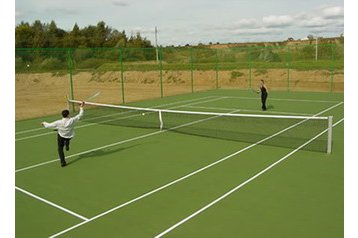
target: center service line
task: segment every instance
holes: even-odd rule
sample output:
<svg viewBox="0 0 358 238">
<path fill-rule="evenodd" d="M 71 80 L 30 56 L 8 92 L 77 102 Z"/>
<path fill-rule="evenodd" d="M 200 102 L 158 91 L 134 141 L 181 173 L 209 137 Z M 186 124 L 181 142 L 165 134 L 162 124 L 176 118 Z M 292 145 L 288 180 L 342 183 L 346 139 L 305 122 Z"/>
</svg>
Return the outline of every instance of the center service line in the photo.
<svg viewBox="0 0 358 238">
<path fill-rule="evenodd" d="M 219 160 L 199 169 L 188 174 L 171 182 L 151 191 L 129 201 L 124 203 L 104 212 L 93 217 L 88 220 L 75 225 L 53 235 L 49 237 L 51 238 L 57 237 L 59 236 L 90 222 L 108 214 L 112 212 L 128 205 L 144 198 L 148 196 L 164 189 L 179 182 L 188 178 L 209 168 L 226 160 L 241 153 L 274 137 L 301 124 L 307 120 L 303 120 L 295 124 L 276 133 L 261 140 L 244 148 L 229 155 Z M 342 102 L 334 105 L 314 115 L 317 116 L 322 114 L 339 106 L 344 103 Z"/>
</svg>

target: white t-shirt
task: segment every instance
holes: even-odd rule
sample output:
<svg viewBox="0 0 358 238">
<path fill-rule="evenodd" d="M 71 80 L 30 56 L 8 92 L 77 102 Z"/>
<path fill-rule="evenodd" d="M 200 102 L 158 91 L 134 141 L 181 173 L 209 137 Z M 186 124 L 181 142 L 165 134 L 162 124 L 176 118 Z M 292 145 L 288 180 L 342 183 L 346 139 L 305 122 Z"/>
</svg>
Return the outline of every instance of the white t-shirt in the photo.
<svg viewBox="0 0 358 238">
<path fill-rule="evenodd" d="M 43 125 L 46 128 L 53 129 L 57 129 L 60 136 L 64 138 L 70 138 L 74 137 L 75 133 L 74 132 L 74 126 L 77 121 L 83 116 L 84 112 L 83 108 L 81 106 L 79 114 L 74 117 L 64 118 L 61 119 L 51 123 L 44 122 Z"/>
</svg>

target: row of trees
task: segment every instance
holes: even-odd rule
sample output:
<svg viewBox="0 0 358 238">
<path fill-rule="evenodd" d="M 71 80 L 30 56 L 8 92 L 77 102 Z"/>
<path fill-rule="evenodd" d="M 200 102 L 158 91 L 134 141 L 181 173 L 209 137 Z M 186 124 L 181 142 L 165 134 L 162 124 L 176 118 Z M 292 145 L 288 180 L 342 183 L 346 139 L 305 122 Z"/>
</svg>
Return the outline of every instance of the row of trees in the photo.
<svg viewBox="0 0 358 238">
<path fill-rule="evenodd" d="M 52 21 L 48 24 L 37 20 L 30 24 L 26 22 L 22 22 L 15 27 L 15 47 L 18 48 L 82 48 L 107 47 L 122 47 L 145 48 L 152 48 L 151 42 L 140 35 L 140 33 L 135 34 L 128 37 L 124 31 L 121 32 L 106 25 L 105 22 L 101 21 L 95 26 L 90 25 L 81 29 L 76 23 L 71 31 L 66 31 L 57 27 L 56 23 Z"/>
</svg>

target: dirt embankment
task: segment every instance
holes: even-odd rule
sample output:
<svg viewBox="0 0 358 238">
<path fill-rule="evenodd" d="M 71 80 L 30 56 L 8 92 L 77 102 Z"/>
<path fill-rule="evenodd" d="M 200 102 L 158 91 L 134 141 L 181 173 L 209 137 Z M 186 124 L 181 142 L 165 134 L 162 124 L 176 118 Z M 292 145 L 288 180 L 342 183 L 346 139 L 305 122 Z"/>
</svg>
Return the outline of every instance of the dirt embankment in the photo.
<svg viewBox="0 0 358 238">
<path fill-rule="evenodd" d="M 270 90 L 287 90 L 288 86 L 291 91 L 326 91 L 343 92 L 344 88 L 344 75 L 343 71 L 338 71 L 333 74 L 326 70 L 320 70 L 304 71 L 281 69 L 253 70 L 245 69 L 244 70 L 222 71 L 209 70 L 205 71 L 187 71 L 183 70 L 171 71 L 163 71 L 161 76 L 160 71 L 128 71 L 123 74 L 124 81 L 122 84 L 120 72 L 93 73 L 87 72 L 81 72 L 72 76 L 73 97 L 80 100 L 87 98 L 100 90 L 101 94 L 95 101 L 106 103 L 117 103 L 128 102 L 160 97 L 162 95 L 167 96 L 195 91 L 199 91 L 220 88 L 228 88 L 247 89 L 251 87 L 255 87 L 259 84 L 259 80 L 264 79 Z M 71 85 L 69 75 L 62 75 L 54 73 L 28 73 L 26 74 L 16 74 L 16 92 L 15 96 L 16 104 L 16 120 L 32 118 L 55 114 L 68 107 L 66 97 L 71 97 Z"/>
</svg>

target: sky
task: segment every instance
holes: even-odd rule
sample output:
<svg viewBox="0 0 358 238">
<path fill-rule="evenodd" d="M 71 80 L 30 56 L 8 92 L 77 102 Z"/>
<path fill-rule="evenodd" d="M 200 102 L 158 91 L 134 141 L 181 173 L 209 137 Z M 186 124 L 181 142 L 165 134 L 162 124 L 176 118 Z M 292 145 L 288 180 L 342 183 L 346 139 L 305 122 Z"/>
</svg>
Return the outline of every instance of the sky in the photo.
<svg viewBox="0 0 358 238">
<path fill-rule="evenodd" d="M 344 0 L 338 0 L 60 0 L 15 0 L 15 25 L 22 21 L 32 23 L 37 19 L 44 23 L 50 23 L 53 19 L 58 27 L 67 31 L 71 30 L 76 22 L 80 28 L 90 25 L 96 25 L 99 21 L 103 21 L 110 27 L 120 31 L 125 30 L 128 35 L 139 33 L 155 44 L 155 27 L 158 27 L 158 44 L 163 46 L 172 45 L 192 45 L 214 43 L 226 43 L 268 41 L 283 41 L 291 37 L 295 39 L 303 39 L 310 35 L 325 37 L 340 36 L 344 31 Z"/>
</svg>

